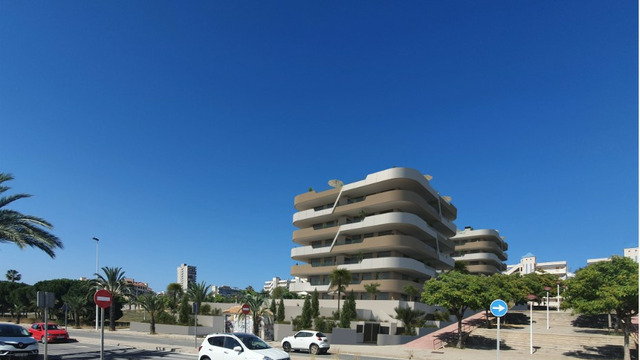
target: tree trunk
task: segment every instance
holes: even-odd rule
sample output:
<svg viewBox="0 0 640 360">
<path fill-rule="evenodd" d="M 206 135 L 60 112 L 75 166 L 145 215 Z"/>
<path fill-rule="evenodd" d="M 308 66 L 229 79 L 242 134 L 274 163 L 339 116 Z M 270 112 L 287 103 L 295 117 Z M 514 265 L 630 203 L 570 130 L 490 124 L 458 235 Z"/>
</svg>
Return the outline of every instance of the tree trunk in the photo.
<svg viewBox="0 0 640 360">
<path fill-rule="evenodd" d="M 621 322 L 623 332 L 624 344 L 623 348 L 624 354 L 624 360 L 629 360 L 631 359 L 630 354 L 629 343 L 630 331 L 631 321 L 631 317 L 627 316 Z M 620 316 L 617 317 L 620 318 Z"/>
<path fill-rule="evenodd" d="M 458 324 L 458 339 L 456 347 L 460 349 L 462 349 L 462 341 L 463 337 L 462 330 L 462 321 L 463 319 L 461 315 L 456 314 L 456 316 Z"/>
<path fill-rule="evenodd" d="M 150 330 L 150 334 L 154 335 L 156 334 L 155 323 L 155 317 L 153 313 L 151 315 Z"/>
<path fill-rule="evenodd" d="M 111 331 L 115 331 L 115 303 L 116 302 L 112 301 L 109 308 L 110 308 L 109 317 L 109 330 Z"/>
</svg>

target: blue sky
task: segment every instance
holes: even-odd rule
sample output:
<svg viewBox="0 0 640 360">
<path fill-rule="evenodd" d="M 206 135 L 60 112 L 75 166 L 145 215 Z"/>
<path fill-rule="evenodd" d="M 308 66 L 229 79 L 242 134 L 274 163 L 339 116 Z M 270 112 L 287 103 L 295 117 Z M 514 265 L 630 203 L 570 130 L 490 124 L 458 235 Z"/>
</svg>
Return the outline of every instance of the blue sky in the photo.
<svg viewBox="0 0 640 360">
<path fill-rule="evenodd" d="M 338 178 L 348 183 L 393 166 L 407 166 L 433 176 L 432 185 L 458 207 L 457 227 L 497 228 L 509 243 L 509 264 L 531 251 L 541 261 L 567 260 L 571 271 L 584 266 L 587 259 L 610 256 L 638 243 L 638 5 L 636 1 L 218 1 L 0 2 L 0 171 L 14 174 L 11 193 L 29 193 L 36 196 L 15 203 L 10 208 L 49 219 L 65 246 L 53 260 L 37 249 L 21 250 L 10 244 L 0 244 L 0 274 L 15 268 L 30 285 L 43 279 L 91 277 L 95 271 L 95 236 L 100 238 L 100 266 L 121 266 L 127 275 L 160 291 L 176 279 L 176 268 L 182 263 L 198 266 L 198 279 L 211 284 L 258 288 L 272 277 L 290 278 L 293 198 L 310 187 L 325 191 L 329 179 Z"/>
</svg>

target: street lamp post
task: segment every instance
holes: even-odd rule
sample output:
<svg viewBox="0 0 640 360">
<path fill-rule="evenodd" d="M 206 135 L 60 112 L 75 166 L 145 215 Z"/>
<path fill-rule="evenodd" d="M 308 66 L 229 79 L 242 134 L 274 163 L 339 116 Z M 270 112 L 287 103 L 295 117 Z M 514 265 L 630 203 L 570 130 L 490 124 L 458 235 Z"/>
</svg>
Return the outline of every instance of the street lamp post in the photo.
<svg viewBox="0 0 640 360">
<path fill-rule="evenodd" d="M 532 294 L 526 296 L 529 301 L 530 307 L 530 354 L 533 354 L 533 302 L 537 297 L 536 295 Z"/>
<path fill-rule="evenodd" d="M 99 239 L 96 237 L 91 238 L 96 241 L 96 268 L 95 272 L 96 280 L 97 280 L 99 268 Z M 99 319 L 99 308 L 97 304 L 96 303 L 95 322 L 95 330 L 98 331 L 99 325 L 98 327 Z M 96 287 L 97 289 L 97 284 Z"/>
<path fill-rule="evenodd" d="M 547 331 L 549 328 L 549 292 L 551 289 L 552 288 L 548 286 L 544 287 L 544 288 L 546 292 L 546 325 Z"/>
</svg>

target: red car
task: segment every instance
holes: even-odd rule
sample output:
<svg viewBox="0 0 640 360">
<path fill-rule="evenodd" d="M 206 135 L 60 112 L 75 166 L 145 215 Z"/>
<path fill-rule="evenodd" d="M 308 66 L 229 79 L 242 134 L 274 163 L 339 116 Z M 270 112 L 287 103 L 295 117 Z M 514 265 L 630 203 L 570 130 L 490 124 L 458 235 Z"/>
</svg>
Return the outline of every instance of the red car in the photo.
<svg viewBox="0 0 640 360">
<path fill-rule="evenodd" d="M 63 341 L 67 341 L 69 338 L 68 332 L 65 329 L 59 328 L 57 324 L 53 323 L 47 323 L 47 342 Z M 34 323 L 28 330 L 36 341 L 44 342 L 45 330 L 45 323 Z"/>
</svg>

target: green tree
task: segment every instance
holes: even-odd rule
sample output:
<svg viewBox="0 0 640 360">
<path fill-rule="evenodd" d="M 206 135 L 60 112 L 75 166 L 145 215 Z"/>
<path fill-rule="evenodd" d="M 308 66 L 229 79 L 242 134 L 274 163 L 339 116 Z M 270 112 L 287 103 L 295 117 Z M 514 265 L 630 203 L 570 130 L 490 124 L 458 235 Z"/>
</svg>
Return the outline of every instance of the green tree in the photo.
<svg viewBox="0 0 640 360">
<path fill-rule="evenodd" d="M 332 273 L 330 274 L 329 279 L 330 279 L 329 290 L 336 290 L 338 294 L 338 317 L 339 319 L 340 307 L 340 301 L 342 293 L 345 291 L 346 287 L 351 282 L 352 276 L 350 271 L 346 269 L 334 269 Z"/>
<path fill-rule="evenodd" d="M 187 291 L 187 295 L 190 301 L 196 303 L 199 310 L 202 303 L 206 298 L 209 292 L 210 285 L 208 285 L 203 281 L 199 283 L 189 283 Z"/>
<path fill-rule="evenodd" d="M 349 328 L 351 321 L 357 319 L 357 314 L 356 310 L 355 297 L 353 291 L 351 291 L 350 295 L 346 298 L 344 303 L 342 312 L 340 313 L 339 322 L 339 326 L 342 328 Z"/>
<path fill-rule="evenodd" d="M 5 196 L 0 197 L 0 242 L 16 244 L 20 248 L 25 248 L 26 246 L 38 248 L 48 254 L 51 258 L 55 258 L 55 248 L 64 248 L 60 239 L 48 232 L 53 227 L 50 223 L 43 219 L 32 215 L 25 215 L 17 211 L 6 209 L 5 207 L 17 200 L 30 197 L 32 195 L 24 194 L 17 194 L 13 195 Z M 4 173 L 0 173 L 0 195 L 11 188 L 2 184 L 15 178 L 10 174 Z"/>
<path fill-rule="evenodd" d="M 277 311 L 276 316 L 276 322 L 281 323 L 283 323 L 285 318 L 285 312 L 284 299 L 280 299 L 280 302 L 279 302 Z"/>
<path fill-rule="evenodd" d="M 303 305 L 301 317 L 301 321 L 299 326 L 303 329 L 310 329 L 312 326 L 312 314 L 310 297 L 306 295 Z"/>
<path fill-rule="evenodd" d="M 368 283 L 370 284 L 365 284 L 364 287 L 365 291 L 371 296 L 371 299 L 376 300 L 376 296 L 379 291 L 378 289 L 380 285 L 379 283 Z"/>
<path fill-rule="evenodd" d="M 415 309 L 408 307 L 397 307 L 393 309 L 396 313 L 395 319 L 402 321 L 404 326 L 403 335 L 415 336 L 416 334 L 415 328 L 421 323 L 424 323 L 425 312 L 421 310 Z"/>
<path fill-rule="evenodd" d="M 6 276 L 7 280 L 13 283 L 13 282 L 20 281 L 22 276 L 18 271 L 14 269 L 11 269 L 7 271 Z"/>
<path fill-rule="evenodd" d="M 80 314 L 87 302 L 87 295 L 70 294 L 66 294 L 62 296 L 63 301 L 67 304 L 72 315 L 74 320 L 75 328 L 80 328 Z"/>
<path fill-rule="evenodd" d="M 311 303 L 311 314 L 314 319 L 318 317 L 319 315 L 319 294 L 316 288 L 312 294 Z"/>
<path fill-rule="evenodd" d="M 116 304 L 120 302 L 115 300 L 116 297 L 130 295 L 131 293 L 131 285 L 125 281 L 125 271 L 119 267 L 102 267 L 103 274 L 96 274 L 98 278 L 90 281 L 102 289 L 109 291 L 114 299 L 109 308 L 109 327 L 110 331 L 115 331 L 116 313 L 117 311 L 122 309 L 116 309 Z"/>
<path fill-rule="evenodd" d="M 270 303 L 270 310 L 273 315 L 274 313 L 274 317 L 276 316 L 277 312 L 277 305 L 276 298 L 273 298 L 272 296 Z"/>
<path fill-rule="evenodd" d="M 482 291 L 477 276 L 463 273 L 456 271 L 451 271 L 439 274 L 437 278 L 432 278 L 425 283 L 422 295 L 422 302 L 432 305 L 438 305 L 447 309 L 456 316 L 458 327 L 458 335 L 457 348 L 462 348 L 463 344 L 462 323 L 465 312 L 469 309 L 477 310 L 483 308 L 479 295 Z"/>
<path fill-rule="evenodd" d="M 480 297 L 480 302 L 483 306 L 485 313 L 486 326 L 490 329 L 489 313 L 490 315 L 490 305 L 493 300 L 499 299 L 503 300 L 507 303 L 516 301 L 519 297 L 518 290 L 514 283 L 509 276 L 500 274 L 494 274 L 490 276 L 482 275 L 478 276 L 478 280 L 482 286 L 484 290 L 477 295 Z"/>
<path fill-rule="evenodd" d="M 408 298 L 409 301 L 416 301 L 416 299 L 420 294 L 420 293 L 419 289 L 418 289 L 412 285 L 408 284 L 410 285 L 406 285 L 403 289 Z"/>
<path fill-rule="evenodd" d="M 189 300 L 188 295 L 184 294 L 178 308 L 178 320 L 179 324 L 184 325 L 189 325 L 193 323 L 193 319 L 192 321 L 190 316 L 191 312 L 191 309 L 189 304 Z"/>
<path fill-rule="evenodd" d="M 183 289 L 181 284 L 177 283 L 171 283 L 167 285 L 166 296 L 168 300 L 168 306 L 174 315 L 177 310 L 179 302 L 182 297 L 184 293 Z"/>
<path fill-rule="evenodd" d="M 578 270 L 574 278 L 567 280 L 567 289 L 565 293 L 564 307 L 569 307 L 579 313 L 596 315 L 614 312 L 620 322 L 624 337 L 624 360 L 630 360 L 629 343 L 629 337 L 632 328 L 631 318 L 638 314 L 639 299 L 638 284 L 638 264 L 631 259 L 618 256 L 613 256 L 610 261 L 592 264 Z"/>
<path fill-rule="evenodd" d="M 150 293 L 139 296 L 137 299 L 137 303 L 150 314 L 150 334 L 156 334 L 155 326 L 156 324 L 156 316 L 160 313 L 164 311 L 164 302 L 161 297 L 154 293 Z"/>
</svg>

